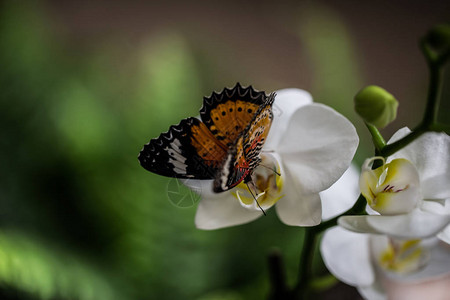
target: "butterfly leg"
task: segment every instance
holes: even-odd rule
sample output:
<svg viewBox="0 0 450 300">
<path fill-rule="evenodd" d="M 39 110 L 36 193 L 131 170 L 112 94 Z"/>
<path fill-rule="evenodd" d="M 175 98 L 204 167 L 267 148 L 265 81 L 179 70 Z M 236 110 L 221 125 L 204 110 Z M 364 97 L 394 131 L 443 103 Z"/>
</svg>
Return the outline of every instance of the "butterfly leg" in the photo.
<svg viewBox="0 0 450 300">
<path fill-rule="evenodd" d="M 263 213 L 265 217 L 266 215 L 266 214 L 264 210 L 260 205 L 255 195 L 250 187 L 249 182 L 255 188 L 255 192 L 256 192 L 256 188 L 254 183 L 251 177 L 251 175 L 249 175 L 244 179 L 244 183 L 248 186 L 247 187 L 250 193 L 254 199 L 257 205 Z"/>
</svg>

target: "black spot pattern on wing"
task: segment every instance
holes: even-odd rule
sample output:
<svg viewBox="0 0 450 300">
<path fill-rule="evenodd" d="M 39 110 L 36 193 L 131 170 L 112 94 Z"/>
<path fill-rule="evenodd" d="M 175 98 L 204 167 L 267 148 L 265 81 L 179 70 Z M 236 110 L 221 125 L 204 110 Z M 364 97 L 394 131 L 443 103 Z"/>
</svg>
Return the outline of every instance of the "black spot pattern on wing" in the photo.
<svg viewBox="0 0 450 300">
<path fill-rule="evenodd" d="M 262 105 L 267 97 L 265 92 L 255 90 L 252 86 L 243 87 L 238 83 L 232 89 L 225 88 L 219 93 L 213 92 L 211 96 L 204 98 L 202 107 L 200 110 L 200 116 L 202 121 L 218 140 L 223 141 L 226 146 L 232 146 L 236 141 L 238 136 L 247 126 L 252 119 L 260 105 Z"/>
<path fill-rule="evenodd" d="M 260 155 L 266 138 L 269 132 L 271 123 L 273 119 L 272 107 L 275 97 L 275 93 L 271 93 L 265 100 L 265 102 L 259 107 L 252 120 L 238 138 L 234 144 L 229 150 L 227 155 L 224 160 L 222 167 L 220 171 L 215 178 L 213 188 L 214 192 L 222 192 L 230 189 L 243 181 L 246 177 L 251 175 L 255 168 L 260 164 L 261 160 Z"/>
<path fill-rule="evenodd" d="M 265 140 L 268 135 L 273 118 L 272 106 L 275 99 L 276 93 L 271 93 L 266 100 L 264 104 L 260 106 L 257 112 L 252 120 L 246 129 L 242 132 L 244 143 L 243 148 L 244 154 L 249 163 L 250 168 L 253 169 L 260 163 L 259 156 L 262 150 Z"/>
</svg>

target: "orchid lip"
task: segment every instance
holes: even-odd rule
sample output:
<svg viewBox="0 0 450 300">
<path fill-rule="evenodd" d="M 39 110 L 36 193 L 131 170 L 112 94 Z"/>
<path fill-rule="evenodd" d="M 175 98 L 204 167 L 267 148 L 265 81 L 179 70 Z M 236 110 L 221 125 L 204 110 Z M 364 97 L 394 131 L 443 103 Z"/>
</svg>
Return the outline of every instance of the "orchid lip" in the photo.
<svg viewBox="0 0 450 300">
<path fill-rule="evenodd" d="M 388 163 L 383 157 L 374 157 L 366 160 L 363 166 L 360 181 L 360 186 L 361 192 L 366 199 L 370 207 L 376 211 L 384 215 L 393 215 L 411 212 L 417 205 L 420 199 L 420 182 L 418 173 L 414 165 L 409 161 L 405 159 L 395 159 Z M 372 169 L 373 163 L 377 160 L 381 160 L 382 164 L 379 168 Z"/>
<path fill-rule="evenodd" d="M 429 258 L 428 252 L 421 244 L 421 240 L 397 240 L 390 238 L 387 247 L 381 254 L 379 260 L 380 266 L 386 270 L 386 271 L 400 274 L 413 273 L 423 268 L 426 264 Z"/>
<path fill-rule="evenodd" d="M 281 175 L 282 172 L 281 167 L 274 155 L 266 152 L 261 155 L 262 162 L 255 170 L 251 176 L 252 180 L 248 183 L 241 182 L 236 188 L 231 191 L 231 193 L 239 202 L 243 207 L 252 210 L 262 210 L 263 212 L 276 204 L 276 202 L 284 196 L 281 192 L 283 187 L 283 181 Z"/>
</svg>

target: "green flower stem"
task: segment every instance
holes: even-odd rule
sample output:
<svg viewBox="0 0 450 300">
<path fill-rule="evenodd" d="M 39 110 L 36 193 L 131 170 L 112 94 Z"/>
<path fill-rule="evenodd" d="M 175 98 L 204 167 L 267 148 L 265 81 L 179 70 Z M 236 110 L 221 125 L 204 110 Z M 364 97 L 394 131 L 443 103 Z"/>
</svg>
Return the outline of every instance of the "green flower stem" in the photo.
<svg viewBox="0 0 450 300">
<path fill-rule="evenodd" d="M 437 61 L 437 56 L 429 47 L 427 43 L 426 38 L 422 38 L 419 42 L 419 47 L 423 54 L 426 59 L 427 63 L 429 64 L 435 61 Z"/>
<path fill-rule="evenodd" d="M 269 264 L 269 274 L 271 285 L 271 293 L 269 297 L 270 300 L 283 299 L 288 299 L 288 290 L 286 282 L 285 270 L 282 255 L 279 249 L 273 249 L 269 254 L 268 260 Z"/>
<path fill-rule="evenodd" d="M 448 57 L 448 54 L 446 55 L 437 56 L 432 52 L 423 40 L 420 45 L 423 53 L 427 61 L 430 73 L 430 77 L 428 93 L 427 102 L 423 119 L 420 127 L 425 127 L 423 128 L 428 129 L 436 122 L 438 111 L 439 106 L 441 79 L 442 67 Z M 450 53 L 449 51 L 446 52 Z"/>
<path fill-rule="evenodd" d="M 438 132 L 443 132 L 449 135 L 450 135 L 450 125 L 437 123 L 438 124 L 435 124 L 432 128 L 433 131 Z"/>
<path fill-rule="evenodd" d="M 426 132 L 429 131 L 445 131 L 445 126 L 437 125 L 437 118 L 439 106 L 441 84 L 442 78 L 442 67 L 450 55 L 450 50 L 439 56 L 432 52 L 424 41 L 421 41 L 421 48 L 429 67 L 430 75 L 430 79 L 426 107 L 422 121 L 418 127 L 405 137 L 394 143 L 386 145 L 379 150 L 380 155 L 387 157 L 399 150 L 403 148 Z M 376 142 L 374 140 L 374 146 L 378 149 Z M 371 133 L 373 137 L 372 130 Z"/>
<path fill-rule="evenodd" d="M 372 136 L 372 140 L 376 149 L 377 152 L 380 152 L 386 145 L 386 143 L 383 137 L 379 131 L 375 126 L 368 123 L 365 123 L 369 131 Z"/>
<path fill-rule="evenodd" d="M 436 62 L 436 64 L 440 65 L 444 65 L 450 57 L 450 49 L 449 47 L 446 51 L 439 56 Z"/>
<path fill-rule="evenodd" d="M 294 290 L 294 299 L 304 299 L 308 290 L 309 281 L 311 280 L 312 267 L 314 252 L 318 238 L 317 226 L 314 227 L 306 227 L 304 230 L 303 245 L 302 250 L 300 256 L 300 261 L 297 284 Z"/>
<path fill-rule="evenodd" d="M 303 247 L 300 256 L 300 263 L 297 284 L 293 292 L 293 299 L 304 299 L 308 290 L 308 288 L 312 279 L 311 272 L 312 274 L 312 265 L 314 253 L 318 239 L 320 233 L 329 228 L 337 225 L 337 221 L 339 217 L 347 215 L 361 215 L 365 214 L 366 201 L 364 197 L 360 195 L 354 206 L 344 213 L 338 216 L 316 226 L 305 228 L 303 240 Z"/>
<path fill-rule="evenodd" d="M 337 225 L 337 221 L 340 217 L 348 215 L 364 215 L 366 214 L 365 210 L 367 202 L 365 198 L 364 198 L 362 194 L 361 193 L 354 206 L 342 214 L 324 222 L 323 222 L 315 227 L 318 233 L 325 231 L 327 229 Z"/>
<path fill-rule="evenodd" d="M 428 130 L 425 129 L 421 127 L 423 126 L 420 126 L 401 139 L 391 144 L 388 144 L 379 151 L 379 154 L 385 158 L 393 154 L 399 150 L 405 147 L 410 143 L 419 137 Z"/>
</svg>

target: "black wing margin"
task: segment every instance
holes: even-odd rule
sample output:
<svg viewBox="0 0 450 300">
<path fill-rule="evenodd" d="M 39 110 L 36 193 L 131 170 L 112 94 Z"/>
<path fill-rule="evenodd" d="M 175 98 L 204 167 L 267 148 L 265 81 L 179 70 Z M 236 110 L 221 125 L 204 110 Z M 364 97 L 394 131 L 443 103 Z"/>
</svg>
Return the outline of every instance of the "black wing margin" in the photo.
<svg viewBox="0 0 450 300">
<path fill-rule="evenodd" d="M 211 118 L 211 110 L 215 109 L 218 105 L 225 102 L 230 100 L 234 101 L 239 100 L 254 104 L 258 106 L 263 105 L 267 97 L 264 91 L 258 91 L 254 89 L 251 85 L 247 87 L 242 87 L 238 81 L 233 88 L 224 88 L 220 93 L 214 92 L 208 97 L 203 97 L 203 105 L 200 111 L 200 115 L 201 119 L 205 124 L 208 128 L 215 123 Z"/>
<path fill-rule="evenodd" d="M 204 159 L 200 157 L 197 150 L 192 144 L 191 139 L 192 136 L 191 127 L 200 125 L 201 121 L 192 117 L 191 118 L 183 119 L 180 124 L 171 126 L 167 132 L 163 133 L 157 138 L 153 139 L 147 144 L 143 148 L 140 152 L 138 158 L 142 167 L 149 171 L 163 176 L 179 178 L 206 179 L 213 179 L 218 169 L 213 165 L 207 165 Z"/>
</svg>

